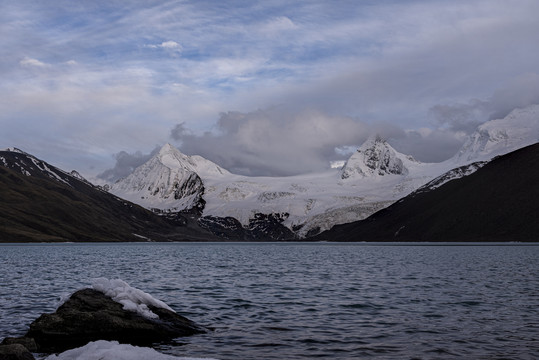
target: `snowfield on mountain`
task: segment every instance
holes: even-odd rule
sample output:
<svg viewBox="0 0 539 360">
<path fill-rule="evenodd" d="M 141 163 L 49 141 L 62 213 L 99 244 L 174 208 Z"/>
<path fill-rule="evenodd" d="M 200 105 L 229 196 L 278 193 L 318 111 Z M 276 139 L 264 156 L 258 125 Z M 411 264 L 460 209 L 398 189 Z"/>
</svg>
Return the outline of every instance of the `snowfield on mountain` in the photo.
<svg viewBox="0 0 539 360">
<path fill-rule="evenodd" d="M 278 214 L 283 220 L 282 224 L 290 229 L 300 238 L 327 230 L 335 225 L 360 220 L 404 197 L 434 179 L 443 175 L 445 181 L 468 175 L 481 166 L 480 161 L 488 161 L 495 157 L 539 141 L 539 106 L 535 105 L 524 109 L 516 109 L 503 119 L 489 121 L 478 127 L 455 156 L 441 163 L 422 163 L 397 151 L 378 135 L 372 136 L 352 155 L 341 169 L 331 169 L 324 172 L 285 177 L 251 177 L 233 174 L 214 163 L 199 156 L 187 156 L 168 143 L 158 153 L 128 176 L 111 185 L 110 190 L 115 195 L 151 209 L 169 212 L 197 209 L 202 216 L 233 217 L 245 226 L 258 214 Z M 465 171 L 448 171 L 476 162 Z"/>
</svg>

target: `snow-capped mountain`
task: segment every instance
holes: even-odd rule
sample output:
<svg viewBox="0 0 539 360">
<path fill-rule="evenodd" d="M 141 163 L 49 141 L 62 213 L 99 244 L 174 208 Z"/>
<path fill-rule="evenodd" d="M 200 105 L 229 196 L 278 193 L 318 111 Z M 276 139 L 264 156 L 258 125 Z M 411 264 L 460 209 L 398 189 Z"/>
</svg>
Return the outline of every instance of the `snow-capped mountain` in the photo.
<svg viewBox="0 0 539 360">
<path fill-rule="evenodd" d="M 267 218 L 272 219 L 271 233 L 283 233 L 273 225 L 280 223 L 301 238 L 329 229 L 335 225 L 360 220 L 406 196 L 436 178 L 435 186 L 453 179 L 469 175 L 494 157 L 537 142 L 539 138 L 539 105 L 516 110 L 503 119 L 490 121 L 480 126 L 454 157 L 441 163 L 422 163 L 395 150 L 380 136 L 372 136 L 352 155 L 341 169 L 332 169 L 322 173 L 285 177 L 250 177 L 232 174 L 210 161 L 199 156 L 186 156 L 169 144 L 165 145 L 158 154 L 134 171 L 130 176 L 112 185 L 111 193 L 146 207 L 166 211 L 179 211 L 195 208 L 202 213 L 201 226 L 230 232 L 238 230 L 237 220 L 245 229 L 260 228 L 261 219 Z"/>
<path fill-rule="evenodd" d="M 539 217 L 539 142 L 498 157 L 487 163 L 479 163 L 480 169 L 474 169 L 478 163 L 463 166 L 455 170 L 464 174 L 458 181 L 445 182 L 445 177 L 438 178 L 416 191 L 364 220 L 336 226 L 330 230 L 317 236 L 314 240 L 333 241 L 459 241 L 474 241 L 535 242 L 539 239 L 539 222 L 535 220 Z"/>
<path fill-rule="evenodd" d="M 232 174 L 209 161 L 198 156 L 186 156 L 169 144 L 165 145 L 154 157 L 134 171 L 131 175 L 111 186 L 111 193 L 146 207 L 163 211 L 177 211 L 195 208 L 203 213 L 202 226 L 206 226 L 211 219 L 213 225 L 225 223 L 219 218 L 235 218 L 244 228 L 260 227 L 261 219 L 265 217 L 272 220 L 271 232 L 276 233 L 287 233 L 285 229 L 277 230 L 274 225 L 279 222 L 302 238 L 330 228 L 334 225 L 362 219 L 404 196 L 443 172 L 439 167 L 429 167 L 398 153 L 379 137 L 374 137 L 359 149 L 370 156 L 353 157 L 348 163 L 349 168 L 361 162 L 357 167 L 362 173 L 350 171 L 350 176 L 342 179 L 344 170 L 334 169 L 321 173 L 279 178 L 273 177 L 249 177 Z M 415 177 L 406 176 L 412 169 Z"/>
<path fill-rule="evenodd" d="M 341 178 L 344 179 L 358 177 L 382 176 L 391 174 L 398 175 L 408 175 L 408 166 L 410 162 L 416 162 L 411 156 L 407 156 L 399 153 L 378 135 L 374 135 L 369 138 L 347 161 L 341 171 Z"/>
<path fill-rule="evenodd" d="M 188 156 L 183 154 L 171 145 L 166 143 L 157 154 L 127 177 L 119 181 L 112 186 L 111 192 L 118 196 L 148 208 L 171 211 L 198 209 L 203 210 L 205 201 L 201 198 L 204 193 L 204 184 L 200 176 L 226 176 L 229 172 L 208 160 L 198 156 Z"/>
<path fill-rule="evenodd" d="M 109 193 L 102 188 L 91 184 L 75 171 L 69 173 L 18 149 L 10 148 L 0 151 L 0 242 L 85 241 L 140 241 L 157 240 L 161 241 L 178 240 L 200 240 L 217 239 L 212 234 L 196 225 L 191 224 L 186 217 L 177 216 L 173 219 L 161 217 L 150 211 Z"/>
<path fill-rule="evenodd" d="M 533 105 L 528 107 L 514 110 L 504 118 L 489 121 L 479 126 L 477 130 L 472 134 L 459 151 L 453 158 L 453 162 L 461 164 L 477 161 L 487 161 L 496 156 L 503 155 L 523 147 L 539 142 L 539 105 Z"/>
<path fill-rule="evenodd" d="M 17 148 L 12 147 L 0 151 L 0 165 L 10 168 L 27 176 L 31 176 L 46 177 L 63 183 L 72 187 L 75 179 L 91 185 L 90 183 L 77 172 L 73 170 L 70 174 L 41 160 L 32 155 L 25 152 Z"/>
</svg>

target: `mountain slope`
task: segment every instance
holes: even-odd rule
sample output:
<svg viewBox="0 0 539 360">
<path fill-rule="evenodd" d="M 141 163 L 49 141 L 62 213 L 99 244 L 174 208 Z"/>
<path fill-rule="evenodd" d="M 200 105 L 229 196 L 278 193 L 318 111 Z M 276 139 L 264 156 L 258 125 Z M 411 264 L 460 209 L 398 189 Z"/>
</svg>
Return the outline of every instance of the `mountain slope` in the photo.
<svg viewBox="0 0 539 360">
<path fill-rule="evenodd" d="M 447 182 L 440 186 L 427 185 L 390 206 L 374 214 L 365 220 L 336 226 L 332 229 L 317 236 L 314 240 L 347 241 L 539 241 L 539 169 L 539 144 L 535 144 L 502 156 L 493 160 L 472 174 L 458 179 Z"/>
<path fill-rule="evenodd" d="M 162 218 L 139 206 L 118 198 L 90 184 L 76 173 L 70 174 L 19 150 L 9 148 L 9 151 L 0 151 L 0 242 L 40 241 L 145 241 L 149 239 L 162 241 L 169 240 L 194 240 L 215 239 L 212 235 L 204 230 L 187 226 L 188 219 L 177 217 L 175 221 Z"/>
</svg>

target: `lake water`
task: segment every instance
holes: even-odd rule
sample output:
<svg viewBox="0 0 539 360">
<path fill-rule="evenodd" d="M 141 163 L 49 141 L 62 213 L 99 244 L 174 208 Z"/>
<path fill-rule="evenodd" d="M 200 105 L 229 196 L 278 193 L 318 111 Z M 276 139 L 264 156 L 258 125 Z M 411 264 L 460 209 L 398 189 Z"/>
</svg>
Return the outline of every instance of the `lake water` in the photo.
<svg viewBox="0 0 539 360">
<path fill-rule="evenodd" d="M 127 243 L 123 244 L 78 244 L 0 245 L 0 337 L 23 335 L 30 323 L 42 313 L 54 311 L 61 297 L 89 285 L 95 277 L 119 278 L 165 302 L 179 313 L 199 323 L 215 327 L 214 332 L 180 339 L 183 344 L 158 346 L 158 350 L 171 355 L 228 359 L 538 359 L 539 352 L 539 246 L 511 244 L 499 245 L 437 245 L 290 243 Z"/>
</svg>

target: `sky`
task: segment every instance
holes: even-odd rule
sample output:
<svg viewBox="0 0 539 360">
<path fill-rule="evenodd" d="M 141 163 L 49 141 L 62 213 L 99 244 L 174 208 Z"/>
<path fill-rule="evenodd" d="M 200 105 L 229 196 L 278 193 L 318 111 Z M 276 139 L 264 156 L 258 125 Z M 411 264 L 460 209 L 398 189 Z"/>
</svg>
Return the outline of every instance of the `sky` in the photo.
<svg viewBox="0 0 539 360">
<path fill-rule="evenodd" d="M 327 170 L 332 162 L 345 159 L 371 135 L 380 134 L 399 151 L 426 162 L 439 162 L 451 157 L 478 125 L 490 119 L 503 117 L 515 108 L 539 103 L 539 0 L 407 1 L 364 0 L 168 1 L 61 1 L 0 0 L 0 148 L 17 147 L 65 170 L 77 170 L 86 178 L 114 181 L 142 163 L 168 141 L 188 155 L 201 155 L 235 173 L 247 175 L 283 176 Z"/>
</svg>

